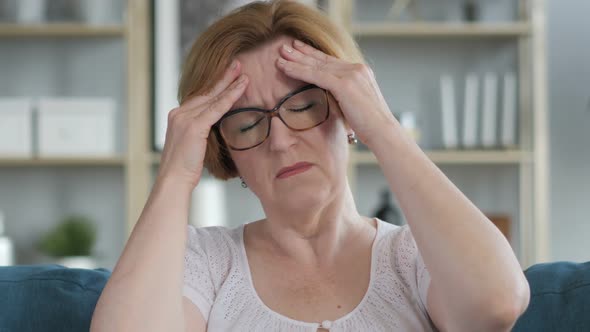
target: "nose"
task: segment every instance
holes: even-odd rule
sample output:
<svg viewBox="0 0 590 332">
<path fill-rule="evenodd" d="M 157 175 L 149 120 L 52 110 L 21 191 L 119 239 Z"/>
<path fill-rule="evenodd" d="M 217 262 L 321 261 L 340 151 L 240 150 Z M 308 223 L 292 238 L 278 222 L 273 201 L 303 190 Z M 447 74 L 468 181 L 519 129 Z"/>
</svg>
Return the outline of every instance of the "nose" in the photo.
<svg viewBox="0 0 590 332">
<path fill-rule="evenodd" d="M 271 151 L 286 151 L 293 145 L 297 142 L 297 133 L 289 128 L 277 117 L 272 117 L 270 125 L 270 133 L 268 138 L 269 144 Z"/>
</svg>

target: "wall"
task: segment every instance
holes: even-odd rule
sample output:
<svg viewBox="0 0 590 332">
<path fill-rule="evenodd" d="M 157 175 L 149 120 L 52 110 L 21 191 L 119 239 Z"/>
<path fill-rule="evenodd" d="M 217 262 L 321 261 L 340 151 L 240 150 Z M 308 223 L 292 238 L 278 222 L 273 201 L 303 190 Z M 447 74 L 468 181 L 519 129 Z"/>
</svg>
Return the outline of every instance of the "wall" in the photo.
<svg viewBox="0 0 590 332">
<path fill-rule="evenodd" d="M 584 0 L 547 0 L 550 118 L 550 154 L 551 180 L 550 184 L 551 204 L 551 247 L 553 260 L 563 260 L 586 261 L 590 260 L 590 203 L 590 108 L 590 38 L 587 33 L 590 29 L 590 22 L 587 17 L 590 12 L 590 1 Z"/>
</svg>

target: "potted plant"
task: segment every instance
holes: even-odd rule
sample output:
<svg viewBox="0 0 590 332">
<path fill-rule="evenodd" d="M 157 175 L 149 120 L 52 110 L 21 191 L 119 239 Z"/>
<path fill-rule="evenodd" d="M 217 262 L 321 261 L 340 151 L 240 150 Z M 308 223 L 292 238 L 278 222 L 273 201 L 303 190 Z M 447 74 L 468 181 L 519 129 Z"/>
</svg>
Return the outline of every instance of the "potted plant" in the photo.
<svg viewBox="0 0 590 332">
<path fill-rule="evenodd" d="M 44 235 L 39 242 L 39 249 L 47 255 L 57 259 L 56 263 L 67 267 L 76 268 L 96 268 L 96 263 L 92 256 L 92 251 L 96 238 L 96 230 L 91 220 L 85 216 L 77 215 L 73 215 L 65 218 L 52 230 Z"/>
</svg>

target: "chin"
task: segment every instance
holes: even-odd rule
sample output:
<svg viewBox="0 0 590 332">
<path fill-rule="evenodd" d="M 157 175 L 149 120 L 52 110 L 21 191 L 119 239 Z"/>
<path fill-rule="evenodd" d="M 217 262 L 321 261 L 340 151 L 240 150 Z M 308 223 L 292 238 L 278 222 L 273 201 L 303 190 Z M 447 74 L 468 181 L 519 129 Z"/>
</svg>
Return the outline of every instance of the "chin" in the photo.
<svg viewBox="0 0 590 332">
<path fill-rule="evenodd" d="M 299 211 L 303 210 L 307 211 L 311 211 L 319 209 L 325 202 L 325 198 L 320 195 L 315 194 L 311 195 L 308 194 L 302 197 L 294 197 L 293 199 L 289 198 L 287 202 L 283 202 L 284 209 L 290 211 Z"/>
<path fill-rule="evenodd" d="M 299 207 L 309 207 L 320 204 L 328 199 L 331 193 L 330 186 L 323 184 L 319 181 L 302 181 L 302 183 L 290 185 L 287 190 L 283 191 L 279 194 L 275 195 L 275 199 L 287 201 L 291 205 Z"/>
</svg>

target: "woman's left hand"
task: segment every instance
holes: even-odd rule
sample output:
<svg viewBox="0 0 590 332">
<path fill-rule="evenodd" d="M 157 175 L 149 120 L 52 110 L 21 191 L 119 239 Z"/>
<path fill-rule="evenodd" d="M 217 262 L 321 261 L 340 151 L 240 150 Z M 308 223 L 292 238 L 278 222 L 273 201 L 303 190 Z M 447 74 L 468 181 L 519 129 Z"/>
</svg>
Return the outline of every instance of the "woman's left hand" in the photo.
<svg viewBox="0 0 590 332">
<path fill-rule="evenodd" d="M 346 120 L 359 139 L 371 149 L 372 142 L 378 141 L 383 132 L 392 130 L 399 125 L 389 108 L 380 91 L 373 72 L 367 65 L 358 63 L 351 63 L 328 55 L 295 39 L 292 45 L 283 45 L 280 50 L 281 57 L 277 60 L 278 67 L 288 76 L 295 79 L 314 84 L 329 91 L 337 101 L 343 113 Z"/>
</svg>

